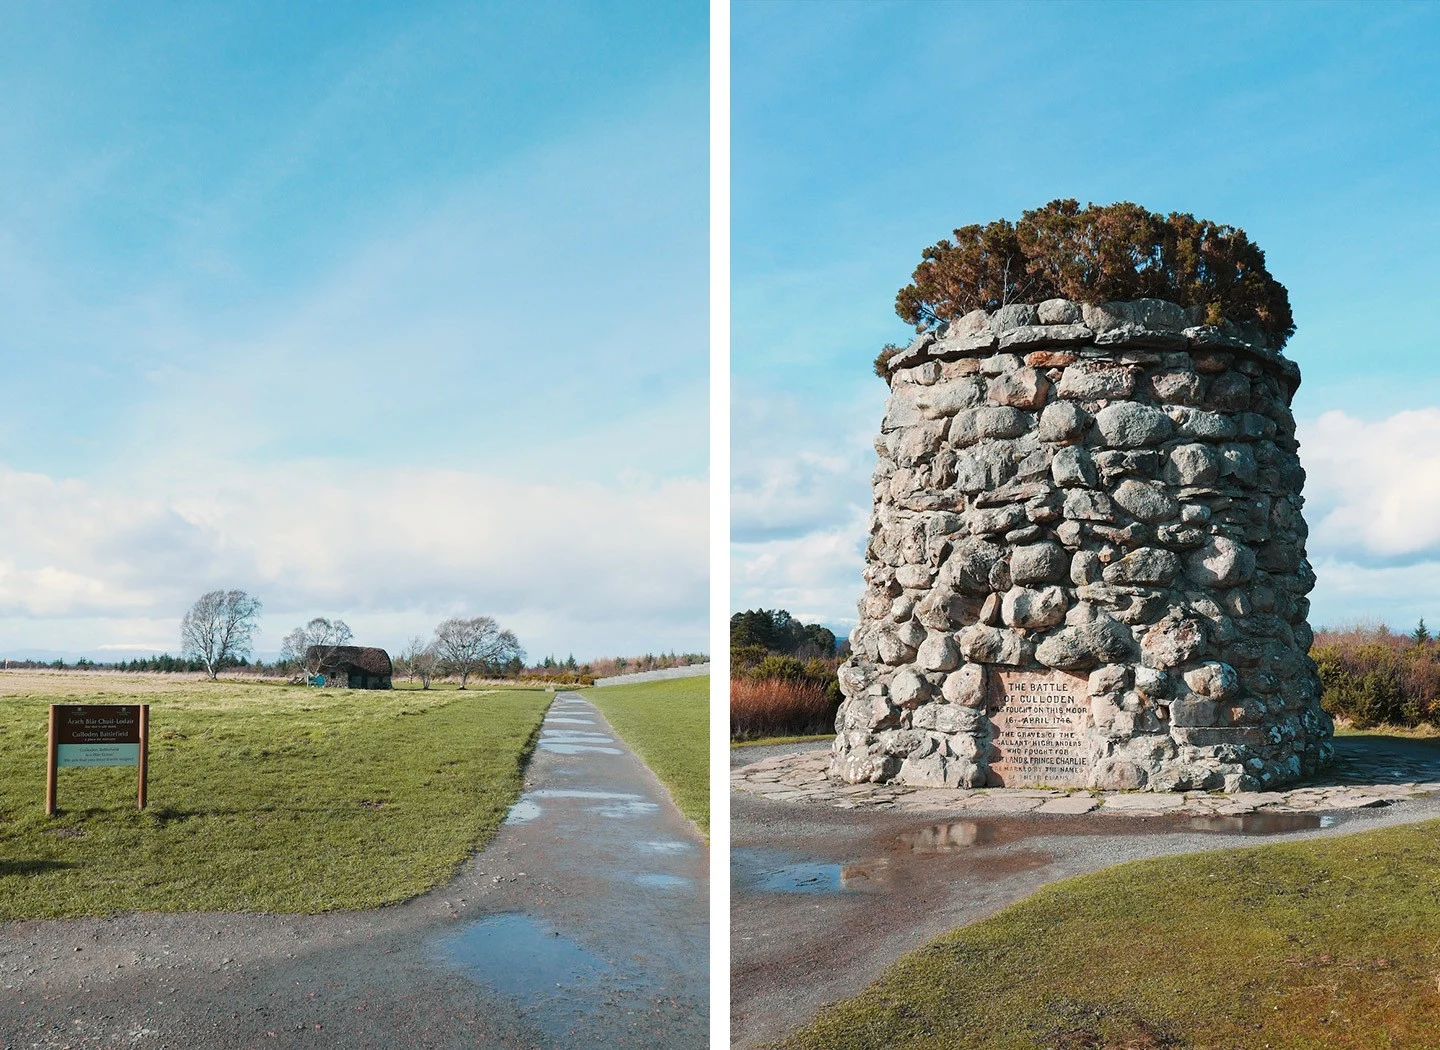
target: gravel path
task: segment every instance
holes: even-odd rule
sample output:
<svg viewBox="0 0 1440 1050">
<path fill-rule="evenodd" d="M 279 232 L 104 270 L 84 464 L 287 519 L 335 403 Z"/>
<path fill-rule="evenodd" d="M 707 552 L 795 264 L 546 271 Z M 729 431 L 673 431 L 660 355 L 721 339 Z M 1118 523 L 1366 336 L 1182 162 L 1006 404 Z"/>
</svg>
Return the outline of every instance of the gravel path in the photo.
<svg viewBox="0 0 1440 1050">
<path fill-rule="evenodd" d="M 732 1043 L 744 1047 L 776 1040 L 806 1022 L 828 1003 L 858 994 L 895 959 L 944 933 L 990 915 L 1048 883 L 1134 859 L 1339 834 L 1440 817 L 1440 796 L 1404 795 L 1377 807 L 1323 812 L 1258 811 L 1207 815 L 1174 813 L 1142 817 L 1099 809 L 1082 814 L 951 812 L 907 812 L 896 804 L 843 809 L 835 801 L 732 790 L 732 975 Z M 1394 771 L 1397 759 L 1406 771 L 1440 765 L 1440 748 L 1386 738 L 1341 738 L 1336 741 L 1345 769 Z M 733 751 L 732 765 L 775 759 L 797 746 Z M 829 747 L 823 742 L 803 747 L 810 756 Z"/>
<path fill-rule="evenodd" d="M 6 1050 L 130 1046 L 164 1048 L 336 1047 L 359 1048 L 704 1047 L 708 1028 L 708 858 L 703 839 L 594 707 L 575 694 L 560 694 L 547 715 L 521 800 L 491 844 L 445 886 L 404 904 L 374 911 L 308 916 L 249 914 L 135 914 L 114 918 L 0 923 L 0 1043 Z"/>
</svg>

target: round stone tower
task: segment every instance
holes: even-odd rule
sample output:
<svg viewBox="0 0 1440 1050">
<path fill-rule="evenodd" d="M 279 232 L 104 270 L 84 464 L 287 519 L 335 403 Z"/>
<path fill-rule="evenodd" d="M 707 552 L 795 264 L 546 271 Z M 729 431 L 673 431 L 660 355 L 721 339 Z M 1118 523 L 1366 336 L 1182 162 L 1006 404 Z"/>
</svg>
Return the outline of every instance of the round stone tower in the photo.
<svg viewBox="0 0 1440 1050">
<path fill-rule="evenodd" d="M 1290 406 L 1300 371 L 1251 326 L 1202 324 L 1198 312 L 1158 299 L 1096 305 L 1054 300 L 972 313 L 920 338 L 888 362 L 891 393 L 880 435 L 861 618 L 839 676 L 843 695 L 831 773 L 847 782 L 888 781 L 931 786 L 1072 786 L 1161 790 L 1269 788 L 1311 774 L 1332 756 L 1332 722 L 1320 706 L 1306 596 L 1316 579 L 1305 555 L 1301 467 Z"/>
</svg>

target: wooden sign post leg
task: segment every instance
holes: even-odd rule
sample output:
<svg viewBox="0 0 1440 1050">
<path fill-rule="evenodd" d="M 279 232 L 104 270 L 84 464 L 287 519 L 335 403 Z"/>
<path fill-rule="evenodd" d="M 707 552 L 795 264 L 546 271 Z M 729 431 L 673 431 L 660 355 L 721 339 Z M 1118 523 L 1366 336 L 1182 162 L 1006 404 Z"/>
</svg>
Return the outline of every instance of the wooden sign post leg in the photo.
<svg viewBox="0 0 1440 1050">
<path fill-rule="evenodd" d="M 50 705 L 49 710 L 49 721 L 47 751 L 46 816 L 54 817 L 57 812 L 58 723 L 58 713 L 56 705 Z"/>
<path fill-rule="evenodd" d="M 149 713 L 149 704 L 142 704 L 139 709 L 139 745 L 138 768 L 138 808 L 143 810 L 147 804 Z"/>
</svg>

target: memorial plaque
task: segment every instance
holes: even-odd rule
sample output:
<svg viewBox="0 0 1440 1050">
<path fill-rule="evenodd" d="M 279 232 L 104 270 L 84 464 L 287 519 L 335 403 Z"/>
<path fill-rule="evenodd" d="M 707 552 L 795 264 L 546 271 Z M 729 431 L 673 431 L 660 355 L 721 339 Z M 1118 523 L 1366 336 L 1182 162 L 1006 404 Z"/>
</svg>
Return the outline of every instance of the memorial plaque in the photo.
<svg viewBox="0 0 1440 1050">
<path fill-rule="evenodd" d="M 988 784 L 996 787 L 1084 787 L 1088 772 L 1083 746 L 1083 732 L 1089 722 L 1088 677 L 1060 671 L 1018 671 L 994 670 L 987 709 L 993 728 Z"/>
</svg>

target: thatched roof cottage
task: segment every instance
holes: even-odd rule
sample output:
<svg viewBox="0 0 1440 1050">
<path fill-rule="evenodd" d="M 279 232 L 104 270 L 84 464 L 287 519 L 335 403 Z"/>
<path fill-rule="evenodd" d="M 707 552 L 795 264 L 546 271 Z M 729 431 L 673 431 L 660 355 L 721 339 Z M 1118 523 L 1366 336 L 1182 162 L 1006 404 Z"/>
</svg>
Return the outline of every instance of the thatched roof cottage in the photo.
<svg viewBox="0 0 1440 1050">
<path fill-rule="evenodd" d="M 357 689 L 388 689 L 392 687 L 393 668 L 391 659 L 386 651 L 380 648 L 355 646 L 336 646 L 320 660 L 319 673 L 325 677 L 327 685 Z M 318 647 L 311 647 L 307 652 L 307 662 L 313 666 Z"/>
</svg>

